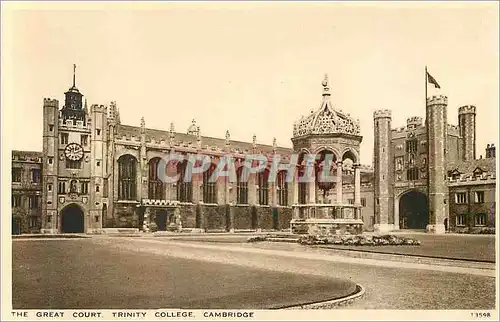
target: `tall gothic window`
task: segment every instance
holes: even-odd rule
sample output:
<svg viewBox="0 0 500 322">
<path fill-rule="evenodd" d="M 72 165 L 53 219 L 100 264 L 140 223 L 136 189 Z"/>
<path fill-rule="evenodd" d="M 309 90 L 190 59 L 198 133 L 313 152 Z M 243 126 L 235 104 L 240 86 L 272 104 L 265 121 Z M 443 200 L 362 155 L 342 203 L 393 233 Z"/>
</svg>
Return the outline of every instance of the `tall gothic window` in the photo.
<svg viewBox="0 0 500 322">
<path fill-rule="evenodd" d="M 240 166 L 242 167 L 239 167 L 236 174 L 237 176 L 237 204 L 248 204 L 248 179 L 243 177 L 244 171 L 244 166 Z"/>
<path fill-rule="evenodd" d="M 119 200 L 136 200 L 136 172 L 137 162 L 136 158 L 130 155 L 123 155 L 118 160 L 118 192 Z"/>
<path fill-rule="evenodd" d="M 187 159 L 183 161 L 178 163 L 177 166 L 177 172 L 179 176 L 177 183 L 177 200 L 183 202 L 192 202 L 192 180 L 188 177 L 189 180 L 186 181 L 185 177 L 187 172 L 191 169 L 189 166 Z"/>
<path fill-rule="evenodd" d="M 165 189 L 163 183 L 158 176 L 158 168 L 160 164 L 161 159 L 157 157 L 152 159 L 149 161 L 148 192 L 148 198 L 153 199 L 160 200 L 165 199 Z"/>
<path fill-rule="evenodd" d="M 277 176 L 277 189 L 278 205 L 284 206 L 288 205 L 288 184 L 286 180 L 287 176 L 287 171 L 280 171 Z"/>
<path fill-rule="evenodd" d="M 258 182 L 258 200 L 260 205 L 268 205 L 269 203 L 269 185 L 268 180 L 269 176 L 269 172 L 266 168 L 265 170 L 259 173 L 258 174 L 257 178 Z"/>
<path fill-rule="evenodd" d="M 407 170 L 407 180 L 418 180 L 419 178 L 419 169 L 415 167 Z"/>
<path fill-rule="evenodd" d="M 211 164 L 210 168 L 206 171 L 203 174 L 203 202 L 206 203 L 217 203 L 217 197 L 216 180 L 210 180 L 216 168 L 214 164 Z"/>
<path fill-rule="evenodd" d="M 416 153 L 417 151 L 418 141 L 415 139 L 411 139 L 406 141 L 406 152 L 409 153 Z"/>
</svg>

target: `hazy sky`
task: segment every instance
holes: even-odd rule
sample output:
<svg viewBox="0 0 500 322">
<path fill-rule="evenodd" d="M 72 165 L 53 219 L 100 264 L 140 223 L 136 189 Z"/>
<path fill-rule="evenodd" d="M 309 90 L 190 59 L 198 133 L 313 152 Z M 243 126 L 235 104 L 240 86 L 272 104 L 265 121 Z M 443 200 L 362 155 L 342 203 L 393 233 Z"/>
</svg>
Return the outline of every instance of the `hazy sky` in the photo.
<svg viewBox="0 0 500 322">
<path fill-rule="evenodd" d="M 279 145 L 291 146 L 292 123 L 320 106 L 322 90 L 321 82 L 325 73 L 329 73 L 333 106 L 360 118 L 363 138 L 361 154 L 363 164 L 371 164 L 373 144 L 373 110 L 392 109 L 394 127 L 404 126 L 410 116 L 425 116 L 424 93 L 424 65 L 442 86 L 442 93 L 449 96 L 448 122 L 456 125 L 458 106 L 472 104 L 477 105 L 477 155 L 484 154 L 485 144 L 498 141 L 498 3 L 491 2 L 482 4 L 466 3 L 437 4 L 433 3 L 239 3 L 226 4 L 184 3 L 155 3 L 145 7 L 136 3 L 106 4 L 79 3 L 74 5 L 48 4 L 2 4 L 3 38 L 2 48 L 3 80 L 2 107 L 10 112 L 2 120 L 14 126 L 9 135 L 14 149 L 42 150 L 42 103 L 44 97 L 56 98 L 63 103 L 63 93 L 71 86 L 73 62 L 77 64 L 77 85 L 90 103 L 106 104 L 115 99 L 120 109 L 122 123 L 139 126 L 141 116 L 145 117 L 147 127 L 168 130 L 170 122 L 174 122 L 176 131 L 186 132 L 192 118 L 196 119 L 203 135 L 223 138 L 228 128 L 232 139 L 250 141 L 255 133 L 259 143 L 270 144 L 275 136 Z"/>
</svg>

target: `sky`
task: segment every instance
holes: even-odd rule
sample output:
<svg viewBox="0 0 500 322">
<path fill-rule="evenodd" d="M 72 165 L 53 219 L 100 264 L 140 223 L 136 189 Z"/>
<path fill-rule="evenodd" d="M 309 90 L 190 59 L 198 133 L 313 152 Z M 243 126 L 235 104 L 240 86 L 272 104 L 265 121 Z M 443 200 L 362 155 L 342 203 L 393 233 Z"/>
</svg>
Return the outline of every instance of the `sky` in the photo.
<svg viewBox="0 0 500 322">
<path fill-rule="evenodd" d="M 361 162 L 371 165 L 373 149 L 373 112 L 378 109 L 392 109 L 394 127 L 404 126 L 408 117 L 425 115 L 425 66 L 442 87 L 440 92 L 429 86 L 429 95 L 448 95 L 448 123 L 458 124 L 458 106 L 477 105 L 477 155 L 483 155 L 486 143 L 497 143 L 499 73 L 498 58 L 498 3 L 424 3 L 325 3 L 152 3 L 141 5 L 137 3 L 38 3 L 6 4 L 2 2 L 2 121 L 10 129 L 2 136 L 14 150 L 42 150 L 42 108 L 44 96 L 59 99 L 62 108 L 64 93 L 72 84 L 73 63 L 77 65 L 76 84 L 90 104 L 107 104 L 116 100 L 123 124 L 139 126 L 141 117 L 145 117 L 146 127 L 167 130 L 173 121 L 177 132 L 185 132 L 194 117 L 203 135 L 223 138 L 228 129 L 233 140 L 250 141 L 255 133 L 258 143 L 269 144 L 276 138 L 278 145 L 291 147 L 293 123 L 320 106 L 324 73 L 329 74 L 333 106 L 361 120 Z"/>
</svg>

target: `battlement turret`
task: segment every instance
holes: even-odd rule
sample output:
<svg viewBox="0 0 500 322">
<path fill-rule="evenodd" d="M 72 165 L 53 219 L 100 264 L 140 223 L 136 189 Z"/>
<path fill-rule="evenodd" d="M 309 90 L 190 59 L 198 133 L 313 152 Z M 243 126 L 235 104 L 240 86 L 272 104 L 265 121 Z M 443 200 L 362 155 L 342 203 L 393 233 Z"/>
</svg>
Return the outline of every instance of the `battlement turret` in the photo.
<svg viewBox="0 0 500 322">
<path fill-rule="evenodd" d="M 414 128 L 419 127 L 423 125 L 423 121 L 422 117 L 415 116 L 407 119 L 407 128 Z"/>
<path fill-rule="evenodd" d="M 57 99 L 45 98 L 44 97 L 44 102 L 43 106 L 46 107 L 53 107 L 58 108 L 59 104 L 58 100 Z"/>
<path fill-rule="evenodd" d="M 487 144 L 485 157 L 488 158 L 495 158 L 496 156 L 496 148 L 494 144 L 492 142 L 491 144 Z"/>
<path fill-rule="evenodd" d="M 466 114 L 476 114 L 476 107 L 472 105 L 467 105 L 459 107 L 459 112 L 458 110 L 459 115 Z"/>
<path fill-rule="evenodd" d="M 98 112 L 107 112 L 107 107 L 103 105 L 96 104 L 92 104 L 91 107 L 91 113 Z"/>
<path fill-rule="evenodd" d="M 426 229 L 428 232 L 440 234 L 445 233 L 445 222 L 448 218 L 449 209 L 446 200 L 448 193 L 448 189 L 445 176 L 446 162 L 447 130 L 448 130 L 447 115 L 447 106 L 448 100 L 446 96 L 440 95 L 427 98 L 426 119 L 426 126 L 428 142 L 428 154 L 433 157 L 428 158 L 427 165 L 428 192 L 429 208 L 429 221 Z"/>
<path fill-rule="evenodd" d="M 471 105 L 460 106 L 458 111 L 459 129 L 459 134 L 462 140 L 461 149 L 462 154 L 461 156 L 463 161 L 470 161 L 476 159 L 476 129 L 475 125 L 476 107 Z"/>
<path fill-rule="evenodd" d="M 391 110 L 385 109 L 383 110 L 378 110 L 374 111 L 373 116 L 374 119 L 381 118 L 390 118 L 392 117 L 392 113 Z"/>
<path fill-rule="evenodd" d="M 446 105 L 448 104 L 448 100 L 447 96 L 442 95 L 438 95 L 436 96 L 428 97 L 427 100 L 427 106 L 438 105 Z"/>
</svg>

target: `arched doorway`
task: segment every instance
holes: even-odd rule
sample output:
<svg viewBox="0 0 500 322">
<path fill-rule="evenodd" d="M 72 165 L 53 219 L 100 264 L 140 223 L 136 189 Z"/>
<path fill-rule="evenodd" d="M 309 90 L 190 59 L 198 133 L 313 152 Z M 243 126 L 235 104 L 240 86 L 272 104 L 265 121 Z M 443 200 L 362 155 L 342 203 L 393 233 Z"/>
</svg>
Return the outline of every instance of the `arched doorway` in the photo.
<svg viewBox="0 0 500 322">
<path fill-rule="evenodd" d="M 418 191 L 412 190 L 402 195 L 399 200 L 399 207 L 400 229 L 425 229 L 428 224 L 428 203 L 427 196 L 423 193 Z"/>
<path fill-rule="evenodd" d="M 84 233 L 84 214 L 82 210 L 77 204 L 72 204 L 65 207 L 61 212 L 61 233 Z"/>
</svg>

